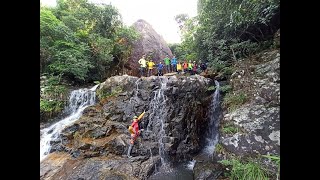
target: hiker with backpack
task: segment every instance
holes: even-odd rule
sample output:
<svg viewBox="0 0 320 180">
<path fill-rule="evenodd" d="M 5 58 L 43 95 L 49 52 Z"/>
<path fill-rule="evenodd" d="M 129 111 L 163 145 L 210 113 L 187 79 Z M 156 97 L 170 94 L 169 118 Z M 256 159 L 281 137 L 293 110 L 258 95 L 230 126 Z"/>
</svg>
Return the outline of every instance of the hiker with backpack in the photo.
<svg viewBox="0 0 320 180">
<path fill-rule="evenodd" d="M 134 116 L 133 118 L 133 122 L 132 123 L 129 127 L 128 129 L 131 135 L 130 144 L 127 154 L 127 155 L 129 158 L 133 156 L 130 156 L 132 148 L 136 139 L 137 139 L 143 130 L 142 128 L 140 131 L 138 121 L 142 118 L 145 113 L 145 110 L 143 113 L 139 115 L 139 118 L 138 116 Z"/>
</svg>

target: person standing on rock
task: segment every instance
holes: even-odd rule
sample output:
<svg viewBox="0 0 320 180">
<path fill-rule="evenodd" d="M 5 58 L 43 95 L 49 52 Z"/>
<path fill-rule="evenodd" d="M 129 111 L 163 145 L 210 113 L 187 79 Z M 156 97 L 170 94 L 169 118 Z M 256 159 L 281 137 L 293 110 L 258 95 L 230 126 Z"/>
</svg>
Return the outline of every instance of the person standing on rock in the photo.
<svg viewBox="0 0 320 180">
<path fill-rule="evenodd" d="M 193 62 L 193 67 L 192 68 L 193 74 L 197 74 L 197 70 L 198 64 L 197 65 L 196 61 Z"/>
<path fill-rule="evenodd" d="M 206 72 L 207 66 L 205 62 L 203 60 L 200 66 L 202 72 Z"/>
<path fill-rule="evenodd" d="M 155 65 L 155 64 L 152 60 L 151 58 L 150 61 L 148 63 L 148 76 L 154 75 L 153 74 L 153 68 Z"/>
<path fill-rule="evenodd" d="M 161 61 L 160 61 L 158 65 L 157 64 L 158 76 L 163 76 L 163 66 L 164 66 Z"/>
<path fill-rule="evenodd" d="M 166 73 L 170 73 L 170 57 L 169 59 L 168 55 L 164 58 L 164 62 L 166 67 Z"/>
<path fill-rule="evenodd" d="M 140 76 L 144 76 L 144 75 L 146 71 L 146 64 L 145 55 L 141 56 L 143 57 L 137 62 L 140 64 Z"/>
<path fill-rule="evenodd" d="M 173 56 L 173 58 L 171 60 L 172 71 L 175 72 L 177 72 L 177 60 L 175 56 Z"/>
<path fill-rule="evenodd" d="M 138 123 L 141 118 L 142 118 L 145 113 L 145 110 L 143 113 L 138 116 L 140 117 L 135 116 L 133 117 L 133 121 L 131 125 L 128 129 L 131 135 L 130 144 L 128 151 L 127 156 L 130 157 L 131 151 L 135 141 L 138 137 L 143 129 L 139 130 L 139 125 Z"/>
<path fill-rule="evenodd" d="M 182 65 L 180 61 L 177 65 L 177 71 L 179 75 L 182 71 Z"/>
<path fill-rule="evenodd" d="M 193 62 L 192 64 L 191 59 L 188 64 L 188 70 L 191 76 L 193 74 L 193 70 L 192 72 L 193 66 Z"/>
<path fill-rule="evenodd" d="M 188 69 L 188 64 L 186 60 L 185 60 L 183 64 L 182 64 L 184 71 L 184 73 L 187 73 Z"/>
</svg>

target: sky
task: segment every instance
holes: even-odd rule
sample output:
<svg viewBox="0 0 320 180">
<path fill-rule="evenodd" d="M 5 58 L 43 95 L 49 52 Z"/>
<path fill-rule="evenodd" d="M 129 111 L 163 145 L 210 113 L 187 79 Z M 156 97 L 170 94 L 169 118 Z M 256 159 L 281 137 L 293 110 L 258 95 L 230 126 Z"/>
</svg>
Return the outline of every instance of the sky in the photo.
<svg viewBox="0 0 320 180">
<path fill-rule="evenodd" d="M 111 4 L 117 8 L 122 16 L 124 23 L 129 26 L 131 25 L 139 19 L 143 19 L 147 21 L 154 28 L 156 32 L 162 36 L 167 43 L 177 43 L 181 42 L 178 25 L 176 21 L 174 20 L 174 16 L 184 13 L 189 15 L 189 17 L 194 17 L 197 13 L 197 0 L 89 0 L 89 2 Z M 39 0 L 43 5 L 52 6 L 56 6 L 56 0 Z"/>
</svg>

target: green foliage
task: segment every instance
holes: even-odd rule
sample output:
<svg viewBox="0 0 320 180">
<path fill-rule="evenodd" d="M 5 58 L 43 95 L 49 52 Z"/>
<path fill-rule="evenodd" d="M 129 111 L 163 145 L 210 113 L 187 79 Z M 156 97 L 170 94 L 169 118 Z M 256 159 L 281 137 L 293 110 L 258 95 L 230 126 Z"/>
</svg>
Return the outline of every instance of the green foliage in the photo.
<svg viewBox="0 0 320 180">
<path fill-rule="evenodd" d="M 267 155 L 263 155 L 261 156 L 269 159 L 270 159 L 275 162 L 278 167 L 277 178 L 279 176 L 280 172 L 280 157 L 278 156 Z"/>
<path fill-rule="evenodd" d="M 241 131 L 239 127 L 233 124 L 229 123 L 224 125 L 223 124 L 222 133 L 227 134 L 233 134 L 237 133 Z"/>
<path fill-rule="evenodd" d="M 88 74 L 89 69 L 93 67 L 93 66 L 89 60 L 89 48 L 86 44 L 82 43 L 78 44 L 70 42 L 60 41 L 56 41 L 54 46 L 53 47 L 53 48 L 56 53 L 52 56 L 53 62 L 48 66 L 50 71 L 49 72 L 56 74 L 61 74 L 81 80 L 85 80 Z"/>
<path fill-rule="evenodd" d="M 215 90 L 215 86 L 211 86 L 207 88 L 207 91 L 214 91 Z"/>
<path fill-rule="evenodd" d="M 221 86 L 220 89 L 221 92 L 226 93 L 230 92 L 232 90 L 232 86 L 230 85 L 224 85 L 226 86 Z"/>
<path fill-rule="evenodd" d="M 232 87 L 229 85 L 224 85 L 226 86 L 221 86 L 219 90 L 223 93 L 226 93 L 232 90 Z M 209 86 L 207 89 L 207 91 L 213 91 L 217 88 L 214 86 Z"/>
<path fill-rule="evenodd" d="M 41 73 L 48 73 L 62 76 L 66 80 L 78 83 L 84 83 L 89 81 L 100 80 L 106 77 L 112 69 L 119 65 L 123 65 L 130 55 L 133 41 L 137 39 L 137 34 L 133 28 L 129 28 L 123 25 L 120 14 L 116 8 L 111 5 L 95 5 L 85 0 L 58 0 L 56 8 L 48 8 L 41 6 L 40 11 L 40 65 Z"/>
<path fill-rule="evenodd" d="M 97 77 L 93 79 L 103 79 L 105 76 L 106 71 L 110 70 L 113 63 L 114 57 L 112 54 L 113 49 L 114 45 L 114 42 L 110 39 L 105 38 L 97 34 L 91 34 L 88 36 L 88 40 L 91 48 L 91 53 L 92 55 L 90 60 L 94 66 L 90 72 L 92 72 L 89 74 L 93 77 Z"/>
<path fill-rule="evenodd" d="M 257 52 L 258 52 L 259 48 L 259 44 L 258 43 L 249 41 L 250 40 L 245 41 L 241 41 L 238 39 L 236 39 L 232 41 L 234 43 L 230 45 L 230 48 L 232 52 L 233 58 L 234 60 L 238 60 L 235 58 L 246 57 L 247 57 Z M 262 45 L 263 45 L 266 43 L 264 42 L 259 43 Z"/>
<path fill-rule="evenodd" d="M 56 40 L 63 39 L 65 35 L 67 35 L 68 28 L 58 19 L 55 17 L 51 11 L 42 8 L 41 10 L 40 8 L 40 36 L 43 37 L 47 37 L 52 41 Z"/>
<path fill-rule="evenodd" d="M 197 61 L 197 57 L 196 53 L 190 53 L 192 54 L 187 54 L 185 58 L 187 61 Z"/>
<path fill-rule="evenodd" d="M 265 171 L 261 166 L 260 164 L 251 160 L 247 162 L 241 162 L 240 160 L 236 159 L 232 159 L 230 160 L 226 160 L 218 161 L 224 165 L 228 166 L 232 166 L 232 169 L 230 175 L 230 179 L 233 180 L 267 180 L 269 179 L 266 172 Z"/>
<path fill-rule="evenodd" d="M 65 101 L 52 100 L 48 100 L 40 98 L 40 112 L 50 112 L 48 113 L 56 112 L 60 112 L 63 108 L 65 103 L 63 102 Z"/>
<path fill-rule="evenodd" d="M 220 71 L 228 65 L 226 63 L 222 61 L 215 60 L 213 61 L 208 63 L 209 65 L 214 71 L 219 72 Z"/>
<path fill-rule="evenodd" d="M 182 30 L 185 20 L 186 22 L 189 18 L 188 14 L 179 14 L 174 17 L 177 23 L 182 25 L 180 27 Z"/>
<path fill-rule="evenodd" d="M 280 157 L 278 156 L 266 155 L 262 155 L 262 156 L 267 158 L 275 162 L 276 162 L 276 164 L 280 165 Z"/>
<path fill-rule="evenodd" d="M 53 115 L 61 112 L 66 104 L 67 97 L 68 95 L 68 91 L 66 86 L 61 84 L 61 76 L 56 76 L 48 74 L 46 78 L 41 81 L 41 86 L 40 84 L 41 89 L 40 94 L 40 113 L 49 118 Z"/>
<path fill-rule="evenodd" d="M 236 94 L 232 93 L 231 92 L 225 95 L 227 96 L 224 97 L 223 104 L 226 107 L 228 107 L 228 111 L 233 111 L 237 108 L 241 106 L 240 105 L 244 104 L 248 99 L 247 95 L 242 91 L 240 91 Z"/>
<path fill-rule="evenodd" d="M 94 6 L 98 8 L 97 14 L 96 12 L 94 17 L 97 22 L 93 29 L 94 29 L 94 32 L 100 34 L 104 37 L 106 38 L 110 38 L 114 37 L 115 39 L 115 36 L 120 29 L 124 27 L 123 26 L 120 13 L 119 12 L 116 8 L 110 5 L 105 5 L 101 7 Z"/>
<path fill-rule="evenodd" d="M 110 89 L 98 89 L 97 91 L 97 95 L 100 100 L 107 98 L 112 97 L 117 95 L 123 91 L 123 88 L 121 86 L 117 86 L 117 87 Z"/>
<path fill-rule="evenodd" d="M 230 76 L 234 71 L 235 70 L 231 67 L 226 67 L 222 68 L 221 72 L 228 76 Z"/>
<path fill-rule="evenodd" d="M 131 55 L 133 47 L 133 43 L 138 39 L 140 38 L 140 34 L 132 27 L 123 27 L 117 31 L 117 39 L 113 50 L 113 54 L 118 58 L 119 64 L 123 69 L 124 64 L 126 64 L 128 60 Z"/>
<path fill-rule="evenodd" d="M 137 32 L 131 27 L 127 27 L 122 24 L 121 16 L 116 8 L 111 5 L 95 5 L 85 0 L 58 0 L 55 8 L 40 7 L 40 74 L 50 74 L 46 83 L 42 84 L 40 105 L 42 112 L 52 112 L 60 110 L 65 105 L 67 89 L 61 82 L 79 84 L 101 80 L 107 77 L 113 69 L 124 65 L 131 53 L 133 43 L 139 36 Z M 115 91 L 103 96 L 111 96 L 119 91 Z"/>
<path fill-rule="evenodd" d="M 43 84 L 42 85 L 43 91 L 41 95 L 42 97 L 46 99 L 50 99 L 63 100 L 67 95 L 67 90 L 66 86 L 60 84 L 61 78 L 61 76 L 57 76 L 49 75 L 49 76 L 45 83 Z"/>
<path fill-rule="evenodd" d="M 198 26 L 197 23 L 197 18 L 195 17 L 191 18 L 186 14 L 179 14 L 175 16 L 175 19 L 179 26 L 181 34 L 182 39 L 182 43 L 178 44 L 173 44 L 169 45 L 169 46 L 171 50 L 178 60 L 182 61 L 187 60 L 187 61 L 192 60 L 192 61 L 197 60 L 198 60 L 198 58 L 196 50 L 196 45 L 194 40 L 195 36 L 194 36 Z"/>
<path fill-rule="evenodd" d="M 224 153 L 225 151 L 224 147 L 219 143 L 217 143 L 215 147 L 215 153 L 220 154 Z"/>
<path fill-rule="evenodd" d="M 280 2 L 279 0 L 269 0 L 265 1 L 261 0 L 245 0 L 241 1 L 221 0 L 198 0 L 198 24 L 199 26 L 194 34 L 194 42 L 197 48 L 198 58 L 209 61 L 209 65 L 218 71 L 222 70 L 225 67 L 230 66 L 230 63 L 239 59 L 239 58 L 246 57 L 262 49 L 270 47 L 268 40 L 273 37 L 269 30 L 275 31 L 279 28 L 272 18 L 279 12 Z"/>
</svg>

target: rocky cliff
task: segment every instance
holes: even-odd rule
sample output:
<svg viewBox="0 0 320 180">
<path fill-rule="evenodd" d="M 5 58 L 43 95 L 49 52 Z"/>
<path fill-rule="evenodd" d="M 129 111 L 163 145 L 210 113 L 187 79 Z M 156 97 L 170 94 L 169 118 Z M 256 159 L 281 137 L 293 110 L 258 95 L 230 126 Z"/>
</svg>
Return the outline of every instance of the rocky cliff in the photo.
<svg viewBox="0 0 320 180">
<path fill-rule="evenodd" d="M 212 85 L 212 80 L 197 75 L 188 77 L 184 76 L 171 76 L 140 78 L 129 76 L 119 76 L 111 77 L 101 84 L 97 91 L 99 102 L 94 106 L 88 107 L 83 113 L 82 117 L 72 125 L 63 130 L 60 136 L 56 141 L 52 142 L 51 154 L 41 163 L 40 174 L 40 179 L 57 179 L 61 177 L 65 179 L 87 178 L 91 177 L 107 179 L 113 177 L 120 179 L 146 179 L 153 172 L 156 165 L 166 163 L 170 164 L 178 161 L 189 160 L 203 148 L 204 134 L 207 124 L 207 112 L 212 100 L 212 92 L 207 88 Z M 139 126 L 145 131 L 135 144 L 131 154 L 133 158 L 129 159 L 125 156 L 128 150 L 130 137 L 127 128 L 131 124 L 133 115 L 138 115 L 144 111 L 147 111 Z"/>
<path fill-rule="evenodd" d="M 126 67 L 128 70 L 128 74 L 132 75 L 137 76 L 139 72 L 138 70 L 139 66 L 138 61 L 144 54 L 148 56 L 149 54 L 155 62 L 158 62 L 163 59 L 167 55 L 169 55 L 169 57 L 172 57 L 172 53 L 170 49 L 165 41 L 162 36 L 157 33 L 152 27 L 151 25 L 144 20 L 140 19 L 132 25 L 138 32 L 141 35 L 139 40 L 136 41 L 133 46 L 132 54 L 128 61 L 128 63 Z"/>
<path fill-rule="evenodd" d="M 194 169 L 195 179 L 202 179 L 211 178 L 215 179 L 224 172 L 228 172 L 229 168 L 219 166 L 216 160 L 225 160 L 240 159 L 245 161 L 249 159 L 259 163 L 263 167 L 269 171 L 269 178 L 275 179 L 278 172 L 278 165 L 274 162 L 260 155 L 266 155 L 276 157 L 280 156 L 280 49 L 272 49 L 255 55 L 249 58 L 243 59 L 234 65 L 234 72 L 229 80 L 232 90 L 226 94 L 223 101 L 224 111 L 224 115 L 220 122 L 219 130 L 220 134 L 219 141 L 215 148 L 214 161 L 206 157 L 195 157 L 199 160 L 195 165 Z M 279 47 L 279 36 L 275 41 L 275 47 Z M 281 35 L 279 30 L 277 36 Z"/>
<path fill-rule="evenodd" d="M 205 137 L 209 125 L 211 104 L 214 96 L 214 82 L 210 79 L 199 76 L 171 76 L 139 78 L 131 76 L 116 76 L 108 79 L 98 87 L 97 94 L 99 100 L 96 104 L 85 109 L 81 118 L 71 125 L 64 129 L 58 139 L 49 143 L 52 145 L 51 152 L 40 164 L 40 179 L 148 179 L 161 164 L 173 164 L 180 161 L 194 160 L 195 164 L 193 170 L 194 179 L 223 179 L 230 170 L 231 166 L 224 166 L 216 161 L 222 160 L 254 158 L 255 161 L 259 161 L 269 171 L 271 179 L 277 179 L 278 165 L 260 155 L 280 156 L 280 49 L 271 49 L 244 59 L 239 60 L 233 67 L 234 71 L 227 83 L 221 83 L 220 91 L 224 95 L 222 104 L 223 110 L 222 117 L 218 116 L 219 134 L 214 154 L 209 155 L 201 152 L 206 144 Z M 144 111 L 147 111 L 139 126 L 145 130 L 135 144 L 131 154 L 133 158 L 126 158 L 130 136 L 127 129 L 131 123 L 133 115 L 138 115 Z M 275 48 L 279 47 L 280 30 L 275 41 Z M 227 89 L 227 84 L 232 87 Z"/>
<path fill-rule="evenodd" d="M 254 153 L 279 155 L 280 151 L 280 54 L 279 50 L 276 50 L 268 52 L 262 53 L 254 57 L 250 63 L 238 64 L 238 70 L 235 72 L 230 80 L 236 94 L 245 93 L 247 97 L 248 101 L 240 107 L 224 115 L 223 122 L 226 128 L 226 124 L 239 127 L 239 133 L 231 134 L 222 133 L 221 141 L 222 145 L 232 152 L 239 155 L 251 154 Z"/>
<path fill-rule="evenodd" d="M 259 166 L 267 175 L 268 179 L 279 179 L 280 167 L 280 28 L 274 35 L 272 48 L 243 59 L 239 59 L 232 67 L 234 71 L 226 84 L 230 84 L 228 88 L 220 88 L 224 95 L 222 105 L 224 109 L 223 114 L 225 115 L 220 119 L 219 128 L 219 140 L 215 147 L 213 158 L 209 158 L 200 154 L 193 158 L 197 161 L 194 167 L 194 179 L 200 180 L 205 179 L 219 179 L 232 174 L 231 170 L 241 174 L 241 168 L 245 170 L 247 174 L 256 175 L 249 166 L 254 167 L 256 172 Z M 227 164 L 233 164 L 233 166 L 220 166 L 222 161 L 228 162 Z M 258 177 L 252 179 L 261 179 L 262 176 Z"/>
</svg>

